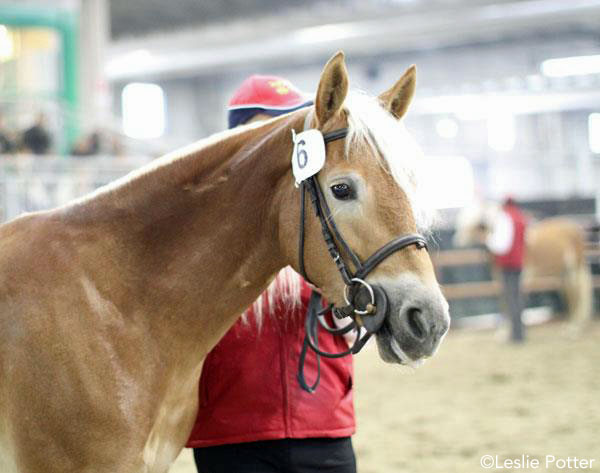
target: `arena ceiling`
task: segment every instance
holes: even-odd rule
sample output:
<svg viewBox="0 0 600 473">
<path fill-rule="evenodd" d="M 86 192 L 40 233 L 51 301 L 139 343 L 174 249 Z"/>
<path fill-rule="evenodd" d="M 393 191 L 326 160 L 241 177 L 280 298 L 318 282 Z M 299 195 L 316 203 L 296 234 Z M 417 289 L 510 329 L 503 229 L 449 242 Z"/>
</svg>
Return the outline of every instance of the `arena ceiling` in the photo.
<svg viewBox="0 0 600 473">
<path fill-rule="evenodd" d="M 564 33 L 574 33 L 600 43 L 600 0 L 276 0 L 110 0 L 112 36 L 107 75 L 110 80 L 126 80 L 140 76 L 179 76 L 224 71 L 243 64 L 293 63 L 320 62 L 338 48 L 354 56 L 406 52 L 535 36 L 542 38 Z"/>
<path fill-rule="evenodd" d="M 113 39 L 157 32 L 168 32 L 175 29 L 244 20 L 249 22 L 262 19 L 266 16 L 278 16 L 293 27 L 295 19 L 311 17 L 315 24 L 334 18 L 347 20 L 380 17 L 405 13 L 450 11 L 457 8 L 499 5 L 506 3 L 531 3 L 531 0 L 168 0 L 110 0 L 112 33 Z"/>
<path fill-rule="evenodd" d="M 297 0 L 172 0 L 168 1 L 160 0 L 110 0 L 111 18 L 111 31 L 114 38 L 143 34 L 159 31 L 168 31 L 176 28 L 203 25 L 214 22 L 223 22 L 242 18 L 251 19 L 267 12 L 279 12 L 283 13 L 301 4 L 310 6 L 320 2 L 320 0 L 305 0 L 301 2 Z"/>
</svg>

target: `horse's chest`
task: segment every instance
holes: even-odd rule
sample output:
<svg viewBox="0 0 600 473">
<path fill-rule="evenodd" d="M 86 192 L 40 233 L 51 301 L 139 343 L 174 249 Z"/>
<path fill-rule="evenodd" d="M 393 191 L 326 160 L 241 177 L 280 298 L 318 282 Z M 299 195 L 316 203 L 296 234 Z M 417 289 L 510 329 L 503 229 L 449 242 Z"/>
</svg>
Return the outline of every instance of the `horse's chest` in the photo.
<svg viewBox="0 0 600 473">
<path fill-rule="evenodd" d="M 18 472 L 16 464 L 14 457 L 14 453 L 5 435 L 0 430 L 0 471 L 3 473 L 16 473 Z"/>
<path fill-rule="evenodd" d="M 181 448 L 181 445 L 175 445 L 172 440 L 166 432 L 153 432 L 145 445 L 142 457 L 144 468 L 144 472 L 151 473 L 159 473 L 166 472 L 169 468 L 171 464 L 177 457 Z"/>
<path fill-rule="evenodd" d="M 197 407 L 197 379 L 193 387 L 186 395 L 172 395 L 161 407 L 145 444 L 142 456 L 145 472 L 152 473 L 162 473 L 167 471 L 180 452 L 187 440 L 196 415 Z"/>
</svg>

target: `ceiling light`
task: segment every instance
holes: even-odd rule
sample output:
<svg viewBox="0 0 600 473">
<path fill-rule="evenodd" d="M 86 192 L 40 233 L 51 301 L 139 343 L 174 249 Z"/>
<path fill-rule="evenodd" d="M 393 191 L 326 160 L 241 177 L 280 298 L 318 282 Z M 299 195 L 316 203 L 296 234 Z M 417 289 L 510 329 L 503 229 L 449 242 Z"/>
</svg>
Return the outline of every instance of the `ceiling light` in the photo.
<svg viewBox="0 0 600 473">
<path fill-rule="evenodd" d="M 14 55 L 14 47 L 13 40 L 10 33 L 8 29 L 5 25 L 0 25 L 0 61 L 3 62 L 11 59 Z"/>
<path fill-rule="evenodd" d="M 593 153 L 600 154 L 600 113 L 591 113 L 588 118 L 588 134 L 589 148 Z"/>
<path fill-rule="evenodd" d="M 560 58 L 550 59 L 543 61 L 541 65 L 541 70 L 544 75 L 550 77 L 564 77 L 577 75 L 594 74 L 600 73 L 600 55 L 592 55 L 588 56 L 580 56 Z"/>
<path fill-rule="evenodd" d="M 516 129 L 514 116 L 510 113 L 504 112 L 499 112 L 501 113 L 490 114 L 488 118 L 487 128 L 488 132 L 488 143 L 490 147 L 496 151 L 503 152 L 511 151 L 513 149 L 516 139 Z"/>
</svg>

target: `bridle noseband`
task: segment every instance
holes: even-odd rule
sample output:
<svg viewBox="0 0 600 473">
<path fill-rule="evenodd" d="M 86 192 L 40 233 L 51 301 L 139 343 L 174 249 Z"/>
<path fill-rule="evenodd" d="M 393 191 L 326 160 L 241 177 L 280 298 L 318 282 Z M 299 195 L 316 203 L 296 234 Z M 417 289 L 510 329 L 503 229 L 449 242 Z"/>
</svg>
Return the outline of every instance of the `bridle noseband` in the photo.
<svg viewBox="0 0 600 473">
<path fill-rule="evenodd" d="M 350 247 L 341 234 L 332 215 L 315 174 L 300 183 L 301 197 L 299 243 L 299 270 L 305 280 L 311 282 L 306 273 L 304 261 L 305 231 L 305 208 L 306 192 L 308 191 L 315 213 L 320 223 L 324 240 L 330 255 L 337 267 L 346 286 L 344 295 L 346 306 L 338 308 L 330 304 L 327 308 L 322 307 L 321 296 L 317 291 L 312 291 L 305 322 L 306 335 L 301 353 L 298 377 L 301 387 L 308 392 L 314 392 L 320 380 L 320 356 L 335 358 L 358 353 L 373 334 L 379 330 L 384 322 L 388 311 L 388 298 L 382 287 L 366 283 L 366 278 L 380 263 L 393 254 L 409 246 L 415 245 L 418 249 L 427 249 L 426 239 L 418 234 L 405 235 L 394 239 L 379 249 L 363 262 Z M 318 346 L 318 325 L 333 335 L 343 335 L 355 330 L 356 336 L 354 343 L 348 350 L 338 353 L 331 353 L 320 350 Z M 309 347 L 316 353 L 318 370 L 316 380 L 313 385 L 308 385 L 303 374 L 306 355 Z M 353 321 L 343 328 L 331 327 L 323 318 L 330 310 L 337 319 L 350 317 Z M 325 144 L 345 138 L 349 132 L 346 127 L 323 135 Z M 353 273 L 344 258 L 344 254 L 349 257 L 355 269 Z"/>
</svg>

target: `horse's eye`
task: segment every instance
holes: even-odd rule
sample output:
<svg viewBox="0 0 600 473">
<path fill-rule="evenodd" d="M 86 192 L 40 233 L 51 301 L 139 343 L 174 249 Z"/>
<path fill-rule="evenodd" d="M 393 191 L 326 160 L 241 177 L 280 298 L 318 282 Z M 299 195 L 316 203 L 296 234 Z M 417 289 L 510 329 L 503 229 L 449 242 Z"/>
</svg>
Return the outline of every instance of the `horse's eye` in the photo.
<svg viewBox="0 0 600 473">
<path fill-rule="evenodd" d="M 354 192 L 351 186 L 345 183 L 335 184 L 335 185 L 331 186 L 331 190 L 333 194 L 337 199 L 342 200 L 348 200 L 354 198 Z"/>
</svg>

